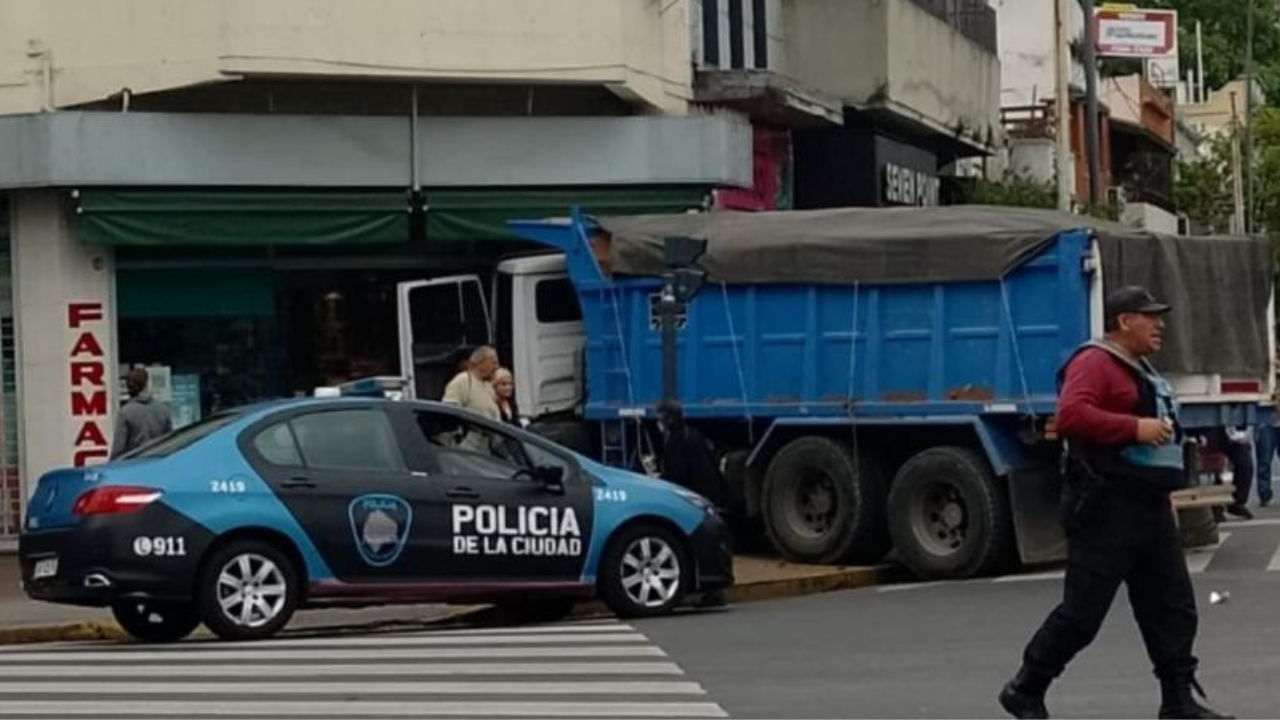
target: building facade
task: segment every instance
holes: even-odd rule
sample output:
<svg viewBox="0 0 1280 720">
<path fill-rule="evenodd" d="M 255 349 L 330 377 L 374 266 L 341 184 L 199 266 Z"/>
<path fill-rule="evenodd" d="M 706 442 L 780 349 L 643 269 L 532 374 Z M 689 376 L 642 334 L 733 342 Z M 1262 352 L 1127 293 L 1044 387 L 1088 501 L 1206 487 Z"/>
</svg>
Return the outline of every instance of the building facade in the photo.
<svg viewBox="0 0 1280 720">
<path fill-rule="evenodd" d="M 575 205 L 599 214 L 934 203 L 938 176 L 959 159 L 990 153 L 998 127 L 999 70 L 993 13 L 984 0 L 449 0 L 429 4 L 400 0 L 354 4 L 340 0 L 115 0 L 111 3 L 0 0 L 0 321 L 0 543 L 15 536 L 21 503 L 40 474 L 54 467 L 101 462 L 107 455 L 126 368 L 147 366 L 180 424 L 255 399 L 303 394 L 348 378 L 398 372 L 395 288 L 397 281 L 489 268 L 505 253 L 527 250 L 504 229 L 509 218 L 562 215 Z"/>
</svg>

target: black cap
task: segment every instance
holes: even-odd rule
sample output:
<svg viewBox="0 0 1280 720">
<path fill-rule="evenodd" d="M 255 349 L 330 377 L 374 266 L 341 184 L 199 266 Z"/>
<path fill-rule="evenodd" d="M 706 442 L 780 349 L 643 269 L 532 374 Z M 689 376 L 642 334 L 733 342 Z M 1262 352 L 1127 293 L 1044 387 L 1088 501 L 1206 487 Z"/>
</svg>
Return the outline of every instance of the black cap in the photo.
<svg viewBox="0 0 1280 720">
<path fill-rule="evenodd" d="M 1116 290 L 1106 297 L 1105 304 L 1105 314 L 1107 318 L 1113 318 L 1125 313 L 1157 314 L 1163 314 L 1168 312 L 1172 309 L 1170 305 L 1158 301 L 1150 291 L 1141 286 L 1127 286 Z"/>
</svg>

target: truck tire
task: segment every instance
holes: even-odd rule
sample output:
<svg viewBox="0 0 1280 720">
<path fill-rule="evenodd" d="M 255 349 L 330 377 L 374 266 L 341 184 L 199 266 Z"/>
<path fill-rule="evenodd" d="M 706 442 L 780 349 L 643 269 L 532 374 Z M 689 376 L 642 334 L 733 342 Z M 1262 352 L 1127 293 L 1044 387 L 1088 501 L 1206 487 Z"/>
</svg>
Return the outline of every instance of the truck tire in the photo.
<svg viewBox="0 0 1280 720">
<path fill-rule="evenodd" d="M 986 460 L 973 451 L 957 447 L 937 447 L 920 452 L 905 463 L 895 476 L 889 496 L 888 511 L 894 546 L 909 569 L 921 579 L 967 578 L 995 572 L 1011 556 L 1013 545 L 1012 521 L 1006 489 L 992 471 Z"/>
<path fill-rule="evenodd" d="M 772 460 L 765 475 L 761 511 L 767 535 L 775 548 L 788 560 L 817 564 L 850 563 L 874 563 L 881 560 L 891 547 L 886 528 L 883 483 L 878 467 L 864 456 L 858 457 L 846 446 L 826 437 L 802 437 L 786 445 Z"/>
</svg>

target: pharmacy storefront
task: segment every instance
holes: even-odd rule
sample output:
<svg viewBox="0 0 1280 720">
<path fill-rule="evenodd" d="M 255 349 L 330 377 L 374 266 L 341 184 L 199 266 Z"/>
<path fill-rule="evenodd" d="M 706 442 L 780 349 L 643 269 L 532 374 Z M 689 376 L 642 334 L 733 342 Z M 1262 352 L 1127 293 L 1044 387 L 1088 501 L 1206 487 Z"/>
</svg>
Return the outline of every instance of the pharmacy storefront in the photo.
<svg viewBox="0 0 1280 720">
<path fill-rule="evenodd" d="M 0 487 L 6 502 L 0 516 L 0 543 L 13 543 L 21 507 L 40 474 L 56 467 L 100 463 L 108 457 L 115 412 L 124 399 L 122 373 L 135 365 L 151 370 L 154 394 L 168 403 L 178 425 L 254 400 L 307 394 L 315 387 L 358 377 L 399 372 L 394 286 L 400 281 L 489 267 L 503 254 L 530 249 L 505 232 L 507 218 L 564 215 L 572 204 L 599 214 L 685 211 L 707 206 L 713 189 L 751 184 L 751 129 L 733 118 L 574 118 L 554 119 L 486 118 L 453 137 L 457 125 L 422 119 L 418 149 L 449 148 L 447 156 L 405 163 L 412 153 L 399 125 L 372 118 L 310 118 L 300 126 L 287 117 L 81 113 L 0 117 L 0 154 L 13 147 L 19 162 L 0 165 Z M 126 162 L 145 155 L 156 162 Z"/>
</svg>

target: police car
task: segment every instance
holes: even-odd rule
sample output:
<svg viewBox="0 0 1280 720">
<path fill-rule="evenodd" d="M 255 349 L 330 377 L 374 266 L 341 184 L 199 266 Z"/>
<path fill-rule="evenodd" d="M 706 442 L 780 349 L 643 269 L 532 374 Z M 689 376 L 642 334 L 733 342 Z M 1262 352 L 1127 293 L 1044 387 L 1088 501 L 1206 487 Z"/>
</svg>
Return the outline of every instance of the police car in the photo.
<svg viewBox="0 0 1280 720">
<path fill-rule="evenodd" d="M 442 404 L 374 399 L 311 399 L 275 402 L 211 416 L 103 466 L 55 471 L 42 477 L 28 507 L 20 548 L 24 588 L 36 600 L 110 608 L 125 631 L 142 640 L 171 642 L 188 634 L 201 622 L 222 639 L 262 639 L 282 629 L 297 608 L 424 602 L 493 602 L 527 619 L 552 619 L 567 613 L 575 601 L 596 595 L 621 617 L 669 613 L 687 594 L 713 591 L 732 583 L 732 558 L 726 525 L 706 500 L 677 486 L 595 463 L 537 436 Z"/>
</svg>

